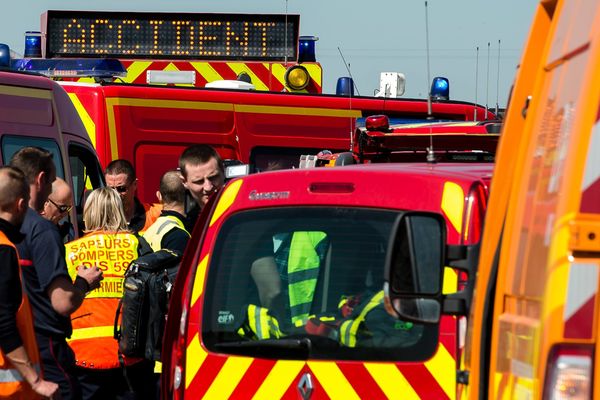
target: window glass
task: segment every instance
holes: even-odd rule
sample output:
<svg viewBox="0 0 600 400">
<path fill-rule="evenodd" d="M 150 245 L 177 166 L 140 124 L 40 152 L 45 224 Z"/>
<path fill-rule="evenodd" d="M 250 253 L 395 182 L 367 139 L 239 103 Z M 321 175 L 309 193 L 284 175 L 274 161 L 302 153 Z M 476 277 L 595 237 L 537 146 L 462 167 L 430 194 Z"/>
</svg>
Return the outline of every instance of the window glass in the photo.
<svg viewBox="0 0 600 400">
<path fill-rule="evenodd" d="M 5 135 L 2 139 L 2 156 L 5 164 L 8 164 L 13 155 L 19 150 L 24 147 L 35 147 L 42 148 L 48 151 L 52 154 L 53 159 L 56 169 L 56 176 L 64 179 L 65 175 L 60 150 L 57 142 L 51 139 L 20 136 Z"/>
<path fill-rule="evenodd" d="M 83 146 L 75 144 L 70 144 L 68 149 L 69 155 L 69 160 L 72 178 L 72 185 L 75 208 L 77 215 L 79 234 L 82 235 L 83 223 L 83 206 L 86 195 L 92 190 L 104 185 L 102 170 L 94 153 Z"/>
<path fill-rule="evenodd" d="M 437 347 L 438 329 L 436 325 L 421 325 L 405 321 L 399 321 L 388 315 L 383 306 L 383 290 L 384 265 L 389 237 L 397 212 L 356 208 L 291 207 L 248 211 L 232 215 L 223 225 L 217 236 L 209 268 L 207 291 L 204 302 L 202 331 L 204 343 L 213 351 L 271 358 L 419 361 L 430 357 Z M 293 352 L 295 346 L 308 348 L 307 352 Z"/>
</svg>

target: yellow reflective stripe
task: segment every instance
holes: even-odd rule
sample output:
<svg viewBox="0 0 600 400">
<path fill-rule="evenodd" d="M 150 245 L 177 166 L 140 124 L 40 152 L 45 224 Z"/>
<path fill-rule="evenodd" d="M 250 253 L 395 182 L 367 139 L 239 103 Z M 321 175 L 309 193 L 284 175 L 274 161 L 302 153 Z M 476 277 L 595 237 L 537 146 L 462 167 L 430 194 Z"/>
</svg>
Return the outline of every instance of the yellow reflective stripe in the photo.
<svg viewBox="0 0 600 400">
<path fill-rule="evenodd" d="M 463 209 L 465 200 L 464 193 L 461 186 L 453 182 L 446 182 L 445 181 L 441 207 L 444 212 L 455 229 L 460 235 L 462 230 Z"/>
<path fill-rule="evenodd" d="M 282 361 L 277 361 L 252 398 L 254 400 L 269 400 L 282 398 L 284 394 L 293 383 L 305 364 L 303 361 L 281 360 Z"/>
<path fill-rule="evenodd" d="M 118 152 L 118 148 L 116 128 L 116 120 L 114 111 L 114 107 L 119 103 L 119 98 L 105 98 L 106 106 L 107 116 L 109 135 L 109 141 L 111 152 L 111 161 L 119 158 Z"/>
<path fill-rule="evenodd" d="M 256 105 L 250 105 L 236 104 L 235 107 L 236 112 L 254 113 L 261 114 L 273 114 L 296 115 L 310 116 L 331 117 L 361 118 L 361 110 L 336 109 L 320 108 L 294 107 L 278 106 Z"/>
<path fill-rule="evenodd" d="M 223 77 L 207 62 L 191 62 L 192 67 L 209 83 L 214 81 L 223 80 Z"/>
<path fill-rule="evenodd" d="M 268 321 L 269 317 L 267 313 L 267 309 L 251 304 L 248 307 L 248 316 L 250 328 L 256 335 L 258 339 L 270 339 L 270 334 L 269 323 Z"/>
<path fill-rule="evenodd" d="M 322 86 L 322 69 L 320 65 L 318 64 L 302 64 L 307 70 L 312 80 L 320 87 Z"/>
<path fill-rule="evenodd" d="M 397 399 L 404 400 L 419 399 L 419 397 L 412 386 L 395 365 L 390 363 L 364 363 L 365 367 L 371 375 L 385 395 L 387 399 Z"/>
<path fill-rule="evenodd" d="M 442 343 L 440 342 L 436 354 L 429 360 L 425 362 L 425 366 L 441 387 L 449 398 L 455 397 L 456 391 L 456 367 L 457 365 L 455 360 Z"/>
<path fill-rule="evenodd" d="M 234 357 L 230 356 L 220 370 L 218 374 L 203 397 L 203 399 L 225 399 L 229 397 L 239 383 L 251 364 L 253 359 L 249 357 Z"/>
<path fill-rule="evenodd" d="M 138 79 L 139 76 L 145 72 L 151 66 L 152 62 L 142 61 L 136 61 L 131 63 L 127 70 L 127 76 L 122 80 L 128 83 L 131 83 Z"/>
<path fill-rule="evenodd" d="M 360 325 L 365 318 L 367 313 L 377 306 L 383 303 L 384 291 L 380 291 L 372 297 L 357 317 L 349 321 L 345 321 L 342 325 L 340 329 L 341 333 L 340 339 L 342 343 L 349 347 L 356 347 L 356 334 Z"/>
<path fill-rule="evenodd" d="M 68 93 L 69 96 L 73 104 L 83 123 L 87 133 L 94 148 L 96 148 L 96 129 L 95 124 L 93 120 L 75 93 Z"/>
<path fill-rule="evenodd" d="M 443 294 L 448 294 L 457 292 L 458 282 L 458 274 L 455 270 L 450 267 L 445 267 L 444 269 Z"/>
<path fill-rule="evenodd" d="M 6 95 L 24 97 L 30 97 L 34 98 L 50 100 L 52 96 L 51 90 L 43 89 L 26 88 L 22 87 L 0 85 L 0 95 Z"/>
<path fill-rule="evenodd" d="M 270 66 L 272 76 L 280 82 L 286 89 L 290 90 L 287 86 L 285 80 L 285 74 L 287 70 L 287 68 L 282 64 L 271 63 Z M 288 67 L 292 67 L 292 64 L 289 64 Z"/>
<path fill-rule="evenodd" d="M 208 102 L 173 100 L 149 99 L 111 97 L 106 100 L 110 106 L 132 106 L 139 107 L 162 108 L 172 108 L 197 110 L 220 111 L 233 111 L 233 103 Z"/>
<path fill-rule="evenodd" d="M 259 77 L 244 63 L 227 63 L 228 66 L 238 75 L 243 72 L 246 72 L 251 78 L 252 83 L 255 87 L 256 91 L 257 90 L 265 91 L 270 89 L 269 88 L 266 83 L 261 81 Z"/>
<path fill-rule="evenodd" d="M 162 373 L 162 363 L 159 361 L 155 361 L 154 372 L 155 373 L 159 374 Z"/>
<path fill-rule="evenodd" d="M 212 226 L 233 203 L 234 202 L 241 187 L 243 180 L 244 179 L 240 179 L 235 181 L 228 185 L 220 198 L 212 217 L 209 226 Z"/>
<path fill-rule="evenodd" d="M 186 389 L 188 388 L 208 355 L 205 350 L 201 346 L 199 337 L 199 333 L 196 333 L 192 340 L 188 345 L 186 351 L 186 367 L 184 371 L 185 375 L 185 385 Z"/>
<path fill-rule="evenodd" d="M 308 362 L 308 365 L 327 394 L 332 399 L 342 399 L 346 400 L 351 399 L 359 399 L 359 397 L 352 386 L 348 381 L 335 362 Z"/>
<path fill-rule="evenodd" d="M 77 340 L 94 338 L 107 337 L 114 337 L 114 326 L 110 325 L 111 326 L 104 326 L 73 329 L 73 334 L 72 332 L 71 338 L 67 339 L 68 343 L 70 341 Z"/>
<path fill-rule="evenodd" d="M 192 290 L 192 294 L 191 298 L 190 307 L 193 307 L 202 293 L 203 291 L 204 282 L 207 265 L 208 257 L 208 253 L 200 262 L 197 267 Z"/>
</svg>

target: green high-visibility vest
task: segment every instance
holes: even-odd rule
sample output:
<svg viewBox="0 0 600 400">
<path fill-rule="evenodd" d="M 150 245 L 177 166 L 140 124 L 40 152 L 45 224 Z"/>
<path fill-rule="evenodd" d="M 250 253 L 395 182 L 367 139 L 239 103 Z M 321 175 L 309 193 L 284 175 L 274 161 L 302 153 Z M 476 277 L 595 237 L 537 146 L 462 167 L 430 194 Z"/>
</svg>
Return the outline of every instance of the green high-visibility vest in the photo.
<svg viewBox="0 0 600 400">
<path fill-rule="evenodd" d="M 320 262 L 320 256 L 316 250 L 318 244 L 328 236 L 322 232 L 295 232 L 292 237 L 289 254 L 287 267 L 288 281 L 288 291 L 291 319 L 292 323 L 296 326 L 300 326 L 305 323 L 309 316 L 312 303 L 319 274 Z"/>
</svg>

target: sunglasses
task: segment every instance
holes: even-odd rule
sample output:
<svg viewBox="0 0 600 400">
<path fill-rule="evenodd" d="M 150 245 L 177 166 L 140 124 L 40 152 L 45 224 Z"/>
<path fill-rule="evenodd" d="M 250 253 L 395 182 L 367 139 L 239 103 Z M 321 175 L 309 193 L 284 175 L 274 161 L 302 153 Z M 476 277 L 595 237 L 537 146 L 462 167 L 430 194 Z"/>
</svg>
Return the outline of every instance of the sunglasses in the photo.
<svg viewBox="0 0 600 400">
<path fill-rule="evenodd" d="M 121 185 L 119 186 L 111 186 L 111 188 L 115 190 L 119 193 L 124 193 L 128 190 L 129 186 L 130 185 Z"/>
<path fill-rule="evenodd" d="M 53 201 L 52 199 L 48 198 L 48 201 L 52 203 L 57 209 L 61 214 L 71 212 L 69 211 L 73 208 L 72 207 L 71 205 L 60 205 Z"/>
</svg>

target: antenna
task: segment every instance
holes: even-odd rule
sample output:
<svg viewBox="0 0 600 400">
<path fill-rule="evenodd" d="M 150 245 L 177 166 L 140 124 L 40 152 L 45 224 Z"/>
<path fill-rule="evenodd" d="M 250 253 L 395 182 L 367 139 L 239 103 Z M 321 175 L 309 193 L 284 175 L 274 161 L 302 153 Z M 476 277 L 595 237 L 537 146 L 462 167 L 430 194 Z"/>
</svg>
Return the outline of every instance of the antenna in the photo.
<svg viewBox="0 0 600 400">
<path fill-rule="evenodd" d="M 475 102 L 476 106 L 474 112 L 474 121 L 477 122 L 477 113 L 478 109 L 477 105 L 478 97 L 478 64 L 479 50 L 479 46 L 477 46 L 476 49 L 476 60 L 475 81 Z"/>
<path fill-rule="evenodd" d="M 346 61 L 339 46 L 337 48 L 339 52 L 344 64 L 351 79 L 352 79 L 353 85 L 356 91 L 358 96 L 360 96 L 360 94 L 358 90 L 358 88 L 355 82 L 350 69 L 350 64 L 346 62 Z"/>
<path fill-rule="evenodd" d="M 349 62 L 348 64 L 345 59 L 339 46 L 338 45 L 338 50 L 346 68 L 350 77 L 353 86 L 356 90 L 358 95 L 360 96 L 360 94 L 357 87 L 352 75 Z M 353 129 L 352 118 L 349 119 L 350 123 L 350 149 L 348 150 L 352 151 L 354 143 L 353 142 Z M 348 91 L 349 97 L 349 109 L 352 110 L 352 91 L 350 90 Z"/>
<path fill-rule="evenodd" d="M 488 104 L 489 84 L 489 73 L 490 53 L 490 42 L 488 42 L 487 45 L 488 50 L 487 63 L 487 70 L 486 91 L 486 96 L 485 109 L 484 120 L 487 120 L 488 116 Z"/>
<path fill-rule="evenodd" d="M 425 1 L 425 16 L 426 38 L 426 49 L 427 71 L 427 93 L 428 119 L 432 119 L 431 89 L 430 84 L 431 83 L 430 72 L 430 67 L 429 44 L 428 20 L 428 3 L 429 2 Z"/>
<path fill-rule="evenodd" d="M 500 48 L 501 42 L 499 38 L 498 42 L 498 46 L 497 75 L 497 85 L 496 91 L 497 91 L 495 112 L 496 116 L 498 116 L 499 110 L 499 86 L 500 66 Z"/>
<path fill-rule="evenodd" d="M 287 67 L 288 61 L 288 0 L 285 0 L 285 46 L 284 44 L 285 49 L 284 62 L 286 67 Z"/>
</svg>

